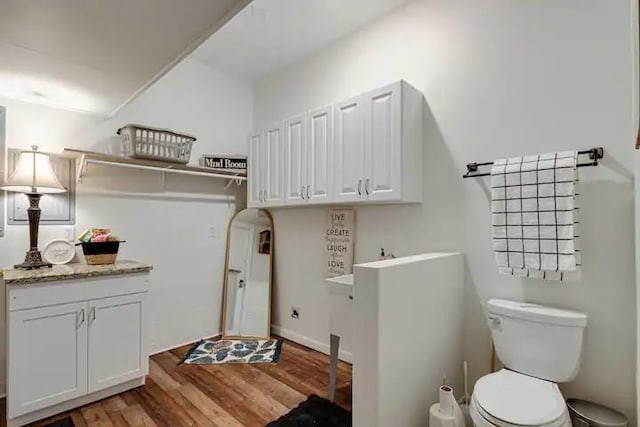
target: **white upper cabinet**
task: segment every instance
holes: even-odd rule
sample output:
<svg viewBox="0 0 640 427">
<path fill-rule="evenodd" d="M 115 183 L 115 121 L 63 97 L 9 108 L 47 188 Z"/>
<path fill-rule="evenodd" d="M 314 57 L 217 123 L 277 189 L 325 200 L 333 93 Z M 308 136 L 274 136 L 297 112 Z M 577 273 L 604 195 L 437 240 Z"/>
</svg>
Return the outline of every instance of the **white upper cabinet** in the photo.
<svg viewBox="0 0 640 427">
<path fill-rule="evenodd" d="M 307 189 L 307 160 L 308 156 L 306 148 L 306 115 L 301 115 L 285 121 L 284 126 L 284 145 L 285 167 L 285 204 L 297 204 L 304 203 Z"/>
<path fill-rule="evenodd" d="M 261 161 L 262 138 L 262 133 L 258 132 L 251 135 L 249 139 L 248 162 L 248 185 L 247 192 L 248 202 L 247 200 L 248 207 L 258 207 L 262 204 L 262 200 L 264 192 L 262 186 L 264 183 L 264 179 L 262 175 Z"/>
<path fill-rule="evenodd" d="M 261 206 L 265 207 L 313 204 L 414 203 L 422 201 L 423 159 L 422 94 L 403 80 L 357 96 L 330 106 L 295 116 L 250 137 L 249 160 L 249 182 L 249 207 Z M 263 146 L 264 150 L 256 149 L 255 145 Z"/>
<path fill-rule="evenodd" d="M 365 146 L 364 197 L 368 200 L 401 200 L 402 196 L 401 192 L 402 188 L 401 176 L 402 170 L 401 93 L 401 85 L 399 83 L 370 92 L 365 95 L 363 102 L 365 106 Z"/>
<path fill-rule="evenodd" d="M 283 167 L 284 163 L 283 152 L 283 128 L 282 123 L 277 123 L 267 129 L 264 136 L 265 140 L 263 146 L 265 152 L 263 156 L 264 162 L 263 164 L 266 183 L 266 187 L 264 192 L 263 203 L 270 206 L 282 204 L 284 200 L 283 193 Z"/>
<path fill-rule="evenodd" d="M 252 133 L 249 138 L 247 205 L 251 207 L 262 207 L 280 205 L 284 202 L 283 169 L 285 163 L 283 145 L 283 123 L 277 123 L 261 131 Z"/>
<path fill-rule="evenodd" d="M 332 121 L 331 107 L 326 107 L 284 121 L 285 193 L 284 205 L 295 205 L 319 203 L 327 203 L 332 186 L 330 173 L 331 159 L 330 149 L 333 138 L 331 125 Z"/>
<path fill-rule="evenodd" d="M 332 166 L 333 127 L 332 107 L 330 106 L 307 113 L 307 118 L 307 162 L 308 168 L 307 179 L 306 198 L 311 203 L 326 203 L 331 200 L 332 180 L 331 181 Z"/>
<path fill-rule="evenodd" d="M 335 116 L 334 161 L 335 166 L 334 181 L 335 201 L 341 202 L 358 201 L 362 200 L 363 188 L 363 178 L 365 174 L 365 134 L 363 97 L 357 97 L 338 103 L 334 106 Z"/>
</svg>

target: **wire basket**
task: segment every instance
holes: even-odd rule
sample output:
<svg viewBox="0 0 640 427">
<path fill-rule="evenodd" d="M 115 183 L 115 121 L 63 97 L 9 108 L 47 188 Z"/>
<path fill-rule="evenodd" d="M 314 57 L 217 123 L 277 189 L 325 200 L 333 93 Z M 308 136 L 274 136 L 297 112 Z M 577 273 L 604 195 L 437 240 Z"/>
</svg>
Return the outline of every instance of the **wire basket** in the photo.
<svg viewBox="0 0 640 427">
<path fill-rule="evenodd" d="M 122 147 L 125 155 L 135 158 L 158 160 L 184 164 L 188 163 L 191 155 L 192 145 L 196 138 L 192 136 L 177 133 L 167 129 L 162 129 L 129 124 L 117 130 L 117 134 L 122 136 Z"/>
</svg>

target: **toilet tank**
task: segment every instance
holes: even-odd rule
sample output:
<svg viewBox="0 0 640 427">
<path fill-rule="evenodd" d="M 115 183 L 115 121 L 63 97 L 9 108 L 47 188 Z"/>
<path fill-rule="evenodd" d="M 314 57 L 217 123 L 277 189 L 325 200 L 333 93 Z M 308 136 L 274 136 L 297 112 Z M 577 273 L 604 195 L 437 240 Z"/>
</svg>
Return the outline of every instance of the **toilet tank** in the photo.
<svg viewBox="0 0 640 427">
<path fill-rule="evenodd" d="M 492 299 L 487 304 L 488 318 L 497 356 L 505 367 L 517 372 L 558 383 L 572 381 L 577 374 L 580 364 L 584 330 L 587 324 L 587 314 L 574 311 L 527 303 L 496 299 Z"/>
</svg>

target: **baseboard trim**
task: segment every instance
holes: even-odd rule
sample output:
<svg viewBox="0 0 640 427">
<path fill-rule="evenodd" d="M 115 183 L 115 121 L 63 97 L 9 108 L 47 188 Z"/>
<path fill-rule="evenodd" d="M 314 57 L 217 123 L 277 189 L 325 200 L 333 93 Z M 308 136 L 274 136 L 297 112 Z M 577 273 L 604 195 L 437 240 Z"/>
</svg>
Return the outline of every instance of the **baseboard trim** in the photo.
<svg viewBox="0 0 640 427">
<path fill-rule="evenodd" d="M 276 325 L 271 325 L 271 330 L 273 334 L 277 335 L 325 354 L 329 354 L 330 347 L 329 343 L 325 343 L 308 337 L 288 329 L 286 329 Z M 352 363 L 353 359 L 352 353 L 343 349 L 340 349 L 339 354 L 339 359 L 348 363 Z"/>
<path fill-rule="evenodd" d="M 210 336 L 193 340 L 188 341 L 181 344 L 172 345 L 166 348 L 162 349 L 155 349 L 150 352 L 149 355 L 150 356 L 168 351 L 181 347 L 186 346 L 192 344 L 201 340 L 206 340 L 219 338 L 221 336 L 221 332 L 218 332 L 217 334 Z"/>
</svg>

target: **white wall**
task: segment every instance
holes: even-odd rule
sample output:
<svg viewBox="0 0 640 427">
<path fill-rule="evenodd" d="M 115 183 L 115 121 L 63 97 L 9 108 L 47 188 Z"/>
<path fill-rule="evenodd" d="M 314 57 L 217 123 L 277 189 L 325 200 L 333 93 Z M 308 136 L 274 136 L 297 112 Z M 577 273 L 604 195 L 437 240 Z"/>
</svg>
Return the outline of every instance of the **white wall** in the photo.
<svg viewBox="0 0 640 427">
<path fill-rule="evenodd" d="M 236 209 L 234 186 L 225 194 L 226 181 L 199 177 L 167 174 L 164 189 L 161 173 L 91 166 L 90 172 L 78 187 L 76 232 L 89 227 L 108 227 L 128 242 L 121 246 L 120 258 L 137 260 L 153 264 L 152 288 L 150 293 L 151 339 L 154 352 L 219 333 L 227 222 Z M 25 148 L 36 142 L 43 151 L 60 152 L 64 147 L 119 152 L 119 140 L 115 133 L 116 129 L 127 123 L 137 123 L 170 128 L 197 136 L 192 157 L 193 164 L 202 153 L 244 153 L 246 144 L 246 136 L 252 125 L 252 89 L 246 84 L 194 60 L 186 59 L 110 120 L 0 98 L 0 104 L 7 107 L 7 148 Z M 9 266 L 22 260 L 28 245 L 28 231 L 26 226 L 8 226 L 6 236 L 0 239 L 0 265 Z M 41 226 L 40 243 L 41 249 L 51 238 L 64 238 L 64 226 Z M 239 194 L 240 205 L 244 206 L 245 194 Z M 209 237 L 211 227 L 215 228 L 216 238 Z"/>
<path fill-rule="evenodd" d="M 632 116 L 632 40 L 630 0 L 568 1 L 564 0 L 480 1 L 418 0 L 301 62 L 258 82 L 254 94 L 254 122 L 258 126 L 404 78 L 424 93 L 427 106 L 425 116 L 425 202 L 419 206 L 362 207 L 357 209 L 356 262 L 374 259 L 382 246 L 400 255 L 438 250 L 466 252 L 467 292 L 465 351 L 474 378 L 489 372 L 489 332 L 482 314 L 484 301 L 495 296 L 570 307 L 589 313 L 582 368 L 576 381 L 562 387 L 567 396 L 587 398 L 613 406 L 629 415 L 635 425 L 635 345 L 636 333 L 633 228 L 633 145 L 635 134 Z M 498 276 L 491 251 L 488 182 L 484 179 L 461 179 L 466 163 L 528 153 L 585 148 L 604 145 L 606 156 L 600 167 L 581 169 L 584 278 L 580 283 L 553 283 Z M 301 208 L 274 210 L 276 249 L 275 323 L 286 331 L 312 342 L 328 342 L 328 293 L 323 280 L 322 232 L 325 210 Z M 288 316 L 291 305 L 301 308 L 299 321 Z"/>
</svg>

